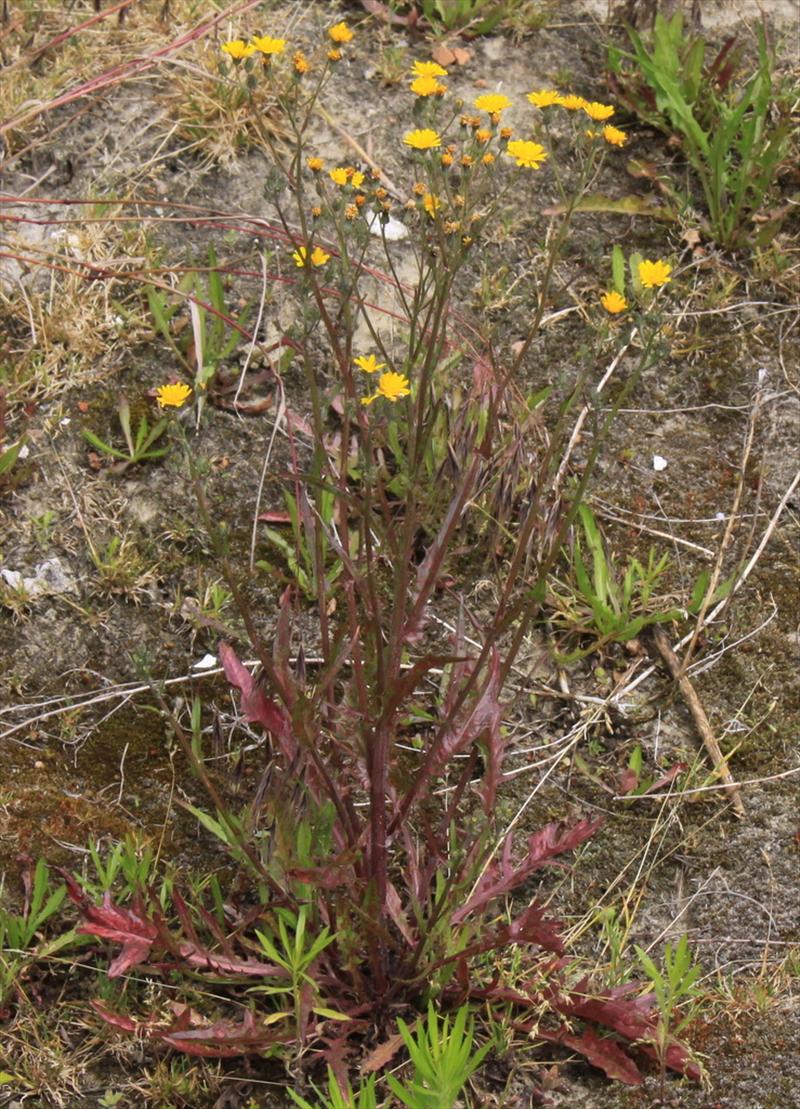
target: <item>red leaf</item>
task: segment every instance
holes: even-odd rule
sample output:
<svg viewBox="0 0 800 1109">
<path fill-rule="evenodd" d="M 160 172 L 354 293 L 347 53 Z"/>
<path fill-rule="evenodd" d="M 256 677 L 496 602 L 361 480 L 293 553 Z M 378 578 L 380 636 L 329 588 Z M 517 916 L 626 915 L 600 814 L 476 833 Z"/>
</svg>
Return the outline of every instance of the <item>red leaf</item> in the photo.
<svg viewBox="0 0 800 1109">
<path fill-rule="evenodd" d="M 134 966 L 146 960 L 153 945 L 159 937 L 159 929 L 156 923 L 147 917 L 138 901 L 134 901 L 132 910 L 115 906 L 109 893 L 104 894 L 102 906 L 93 905 L 85 894 L 70 877 L 63 872 L 66 881 L 69 897 L 80 907 L 85 919 L 75 930 L 80 933 L 94 935 L 122 944 L 122 950 L 109 966 L 108 977 L 113 978 L 123 975 Z"/>
<path fill-rule="evenodd" d="M 107 1023 L 124 1031 L 135 1033 L 141 1029 L 142 1025 L 129 1017 L 115 1012 L 107 1008 L 104 1003 L 96 999 L 92 999 L 90 1003 L 95 1010 Z"/>
<path fill-rule="evenodd" d="M 233 685 L 240 690 L 242 710 L 249 722 L 259 723 L 278 739 L 287 758 L 293 758 L 296 748 L 290 722 L 284 710 L 268 697 L 249 671 L 238 658 L 233 648 L 223 641 L 219 644 L 218 655 L 227 679 Z"/>
<path fill-rule="evenodd" d="M 288 512 L 278 511 L 268 511 L 258 515 L 257 519 L 262 522 L 277 524 L 291 524 L 291 517 Z"/>
<path fill-rule="evenodd" d="M 667 1067 L 695 1081 L 700 1081 L 702 1076 L 701 1068 L 695 1063 L 691 1061 L 688 1050 L 678 1043 L 674 1043 L 669 1045 L 665 1054 L 664 1062 Z M 653 1059 L 658 1061 L 658 1053 L 652 1045 L 638 1043 L 636 1047 Z"/>
<path fill-rule="evenodd" d="M 626 1084 L 638 1086 L 643 1084 L 643 1077 L 634 1063 L 615 1040 L 597 1035 L 592 1029 L 586 1028 L 581 1035 L 571 1034 L 565 1025 L 556 1034 L 538 1028 L 536 1035 L 550 1042 L 564 1045 L 582 1054 L 592 1065 L 602 1069 L 609 1078 L 618 1080 Z"/>
<path fill-rule="evenodd" d="M 498 897 L 512 891 L 538 869 L 550 862 L 555 856 L 574 849 L 591 836 L 602 825 L 602 819 L 591 820 L 586 817 L 571 828 L 564 830 L 558 822 L 547 825 L 538 832 L 529 837 L 527 857 L 520 863 L 514 864 L 511 857 L 512 839 L 511 834 L 506 839 L 501 861 L 490 865 L 479 882 L 474 892 L 463 907 L 455 912 L 451 919 L 453 923 L 460 923 L 472 912 Z"/>
<path fill-rule="evenodd" d="M 277 977 L 284 978 L 288 977 L 288 972 L 278 966 L 249 959 L 239 959 L 211 952 L 193 943 L 185 942 L 179 946 L 179 954 L 191 966 L 208 970 L 215 973 L 232 974 L 239 974 L 257 977 Z"/>
<path fill-rule="evenodd" d="M 638 774 L 633 769 L 627 768 L 620 776 L 617 792 L 623 796 L 633 791 L 638 785 L 639 781 Z"/>
<path fill-rule="evenodd" d="M 634 982 L 615 988 L 602 996 L 583 996 L 589 989 L 588 979 L 584 979 L 572 988 L 568 999 L 554 997 L 552 1003 L 554 1008 L 568 1017 L 577 1016 L 590 1020 L 612 1029 L 632 1041 L 649 1038 L 653 1035 L 655 1020 L 651 1011 L 656 998 L 650 993 L 631 998 L 624 997 L 639 988 L 639 984 Z"/>
<path fill-rule="evenodd" d="M 210 1025 L 202 1025 L 202 1018 L 188 1007 L 176 1007 L 177 1017 L 169 1026 L 160 1026 L 152 1019 L 137 1021 L 108 1009 L 102 1002 L 92 1000 L 93 1008 L 107 1023 L 139 1037 L 162 1042 L 188 1055 L 220 1058 L 259 1054 L 274 1044 L 290 1042 L 292 1036 L 258 1026 L 252 1011 L 246 1011 L 240 1024 L 222 1019 Z"/>
</svg>

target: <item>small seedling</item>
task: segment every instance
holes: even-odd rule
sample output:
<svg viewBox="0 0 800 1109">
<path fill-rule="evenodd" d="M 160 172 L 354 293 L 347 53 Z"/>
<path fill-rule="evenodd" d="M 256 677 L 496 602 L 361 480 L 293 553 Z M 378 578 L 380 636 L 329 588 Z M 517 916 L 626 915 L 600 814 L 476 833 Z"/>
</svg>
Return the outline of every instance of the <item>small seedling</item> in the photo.
<svg viewBox="0 0 800 1109">
<path fill-rule="evenodd" d="M 451 1109 L 466 1083 L 493 1045 L 491 1040 L 474 1051 L 474 1021 L 470 1016 L 468 1024 L 469 1006 L 464 1006 L 458 1010 L 451 1026 L 450 1017 L 438 1018 L 432 1002 L 428 1006 L 427 1021 L 420 1021 L 416 1038 L 402 1019 L 398 1019 L 398 1026 L 414 1067 L 414 1076 L 409 1084 L 401 1084 L 392 1074 L 386 1077 L 393 1092 L 407 1109 Z"/>
<path fill-rule="evenodd" d="M 762 221 L 759 229 L 754 229 L 749 218 L 759 213 L 787 153 L 791 134 L 788 112 L 774 92 L 773 63 L 763 26 L 758 28 L 758 68 L 740 91 L 733 85 L 739 51 L 729 38 L 709 66 L 705 64 L 706 43 L 701 36 L 685 33 L 680 10 L 669 20 L 657 14 L 650 45 L 632 28 L 628 29 L 634 52 L 610 48 L 609 65 L 623 98 L 644 120 L 668 134 L 680 136 L 685 154 L 698 176 L 709 215 L 708 232 L 723 246 L 735 248 L 747 245 L 765 246 L 781 226 L 779 217 Z"/>
<path fill-rule="evenodd" d="M 656 997 L 658 1016 L 654 1045 L 659 1060 L 661 1089 L 660 1096 L 663 1103 L 668 1052 L 677 1037 L 695 1017 L 700 1006 L 698 1000 L 700 993 L 695 984 L 701 973 L 701 967 L 693 963 L 686 936 L 683 935 L 674 949 L 668 941 L 665 945 L 664 956 L 664 974 L 660 971 L 648 954 L 637 946 L 635 950 L 640 963 L 651 984 Z"/>
<path fill-rule="evenodd" d="M 51 892 L 49 869 L 43 859 L 39 859 L 32 873 L 26 907 L 20 915 L 0 908 L 0 1007 L 19 983 L 26 970 L 36 961 L 53 955 L 76 942 L 77 937 L 73 929 L 48 941 L 42 941 L 40 934 L 43 925 L 59 911 L 66 894 L 66 887 L 62 884 Z"/>
<path fill-rule="evenodd" d="M 130 406 L 125 395 L 120 395 L 117 405 L 118 417 L 127 448 L 127 453 L 114 447 L 88 429 L 82 429 L 82 434 L 89 444 L 104 454 L 119 460 L 118 464 L 112 467 L 113 472 L 124 473 L 129 467 L 148 461 L 153 461 L 166 455 L 168 448 L 154 448 L 154 444 L 162 437 L 168 425 L 168 420 L 162 417 L 150 428 L 146 414 L 140 416 L 135 436 L 132 434 Z"/>
<path fill-rule="evenodd" d="M 375 1075 L 371 1075 L 366 1081 L 359 1084 L 358 1092 L 354 1092 L 348 1081 L 344 1092 L 340 1087 L 332 1070 L 328 1070 L 328 1090 L 327 1095 L 314 1087 L 316 1100 L 313 1104 L 290 1089 L 287 1091 L 294 1104 L 301 1109 L 377 1109 L 377 1098 L 375 1088 L 376 1079 Z"/>
</svg>

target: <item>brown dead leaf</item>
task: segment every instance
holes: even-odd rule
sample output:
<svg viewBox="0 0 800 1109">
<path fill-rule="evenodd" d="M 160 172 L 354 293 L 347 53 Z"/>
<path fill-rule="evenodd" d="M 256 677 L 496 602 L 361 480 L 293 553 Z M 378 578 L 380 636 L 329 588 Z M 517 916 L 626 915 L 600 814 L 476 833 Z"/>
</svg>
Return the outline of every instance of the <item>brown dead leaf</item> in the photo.
<svg viewBox="0 0 800 1109">
<path fill-rule="evenodd" d="M 372 1073 L 381 1069 L 388 1063 L 403 1045 L 403 1036 L 397 1033 L 373 1050 L 367 1057 L 361 1067 L 361 1074 L 367 1074 Z"/>
<path fill-rule="evenodd" d="M 440 65 L 445 66 L 455 65 L 462 66 L 467 64 L 472 58 L 472 51 L 459 47 L 450 48 L 441 43 L 432 52 L 432 59 Z"/>
</svg>

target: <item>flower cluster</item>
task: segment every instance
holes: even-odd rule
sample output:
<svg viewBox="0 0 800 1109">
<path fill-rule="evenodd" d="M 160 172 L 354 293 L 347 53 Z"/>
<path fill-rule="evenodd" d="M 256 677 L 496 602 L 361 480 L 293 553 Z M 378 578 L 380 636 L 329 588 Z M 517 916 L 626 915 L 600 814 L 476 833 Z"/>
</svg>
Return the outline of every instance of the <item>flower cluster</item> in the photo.
<svg viewBox="0 0 800 1109">
<path fill-rule="evenodd" d="M 319 267 L 325 265 L 330 259 L 330 255 L 324 251 L 321 247 L 317 246 L 309 253 L 308 247 L 300 246 L 292 254 L 292 258 L 298 268 L 305 268 L 309 266 Z"/>
<path fill-rule="evenodd" d="M 372 394 L 362 398 L 361 403 L 368 406 L 380 397 L 395 403 L 402 397 L 409 396 L 411 391 L 408 378 L 401 374 L 391 371 L 379 374 L 377 390 Z M 385 363 L 378 362 L 375 353 L 355 358 L 353 363 L 356 367 L 369 374 L 376 373 L 385 368 Z"/>
<path fill-rule="evenodd" d="M 528 101 L 536 107 L 542 109 L 554 106 L 559 106 L 569 111 L 583 111 L 593 122 L 603 122 L 613 117 L 615 109 L 610 105 L 595 101 L 589 101 L 577 94 L 563 94 L 551 89 L 541 89 L 527 94 Z M 623 146 L 627 140 L 626 132 L 608 124 L 600 133 L 610 145 Z M 586 132 L 589 138 L 598 138 L 598 133 L 590 130 Z"/>
<path fill-rule="evenodd" d="M 222 44 L 221 50 L 235 61 L 240 61 L 257 53 L 261 54 L 265 59 L 284 52 L 287 40 L 268 36 L 253 36 L 247 44 L 241 39 L 231 40 Z"/>
<path fill-rule="evenodd" d="M 286 50 L 286 39 L 253 35 L 248 43 L 241 39 L 235 39 L 224 42 L 221 47 L 222 52 L 238 63 L 259 53 L 266 63 L 273 56 L 281 54 Z M 328 59 L 335 62 L 341 59 L 341 46 L 350 42 L 354 36 L 353 31 L 342 21 L 329 28 L 327 34 L 332 45 L 328 52 Z M 294 53 L 292 62 L 295 73 L 300 76 L 308 72 L 310 65 L 308 58 L 300 49 Z"/>
<path fill-rule="evenodd" d="M 638 262 L 636 269 L 639 284 L 644 288 L 649 289 L 659 288 L 669 283 L 672 268 L 669 263 L 661 259 L 654 261 L 644 259 Z M 601 305 L 610 315 L 617 315 L 627 310 L 629 306 L 627 299 L 617 288 L 603 293 L 599 300 Z"/>
</svg>

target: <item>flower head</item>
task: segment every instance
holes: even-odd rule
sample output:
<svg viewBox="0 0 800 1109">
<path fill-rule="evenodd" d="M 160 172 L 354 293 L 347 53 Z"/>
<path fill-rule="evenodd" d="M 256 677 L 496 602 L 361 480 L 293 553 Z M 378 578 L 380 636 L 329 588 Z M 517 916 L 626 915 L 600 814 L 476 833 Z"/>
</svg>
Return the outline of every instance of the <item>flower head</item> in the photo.
<svg viewBox="0 0 800 1109">
<path fill-rule="evenodd" d="M 499 93 L 487 93 L 478 96 L 474 102 L 474 107 L 479 110 L 485 111 L 491 114 L 497 114 L 510 107 L 512 103 L 506 95 Z"/>
<path fill-rule="evenodd" d="M 158 405 L 162 408 L 169 407 L 181 407 L 192 394 L 192 388 L 186 384 L 181 382 L 160 385 L 156 390 L 156 397 Z"/>
<path fill-rule="evenodd" d="M 437 63 L 432 61 L 414 61 L 412 69 L 412 73 L 418 77 L 440 77 L 448 75 L 448 70 Z"/>
<path fill-rule="evenodd" d="M 310 64 L 304 52 L 297 50 L 293 57 L 293 66 L 295 71 L 299 76 L 304 74 L 310 69 Z"/>
<path fill-rule="evenodd" d="M 571 111 L 586 109 L 588 102 L 581 96 L 574 94 L 568 94 L 561 97 L 559 101 L 560 106 Z"/>
<path fill-rule="evenodd" d="M 314 172 L 320 172 L 323 168 L 323 163 L 322 159 L 316 156 L 308 157 L 306 164 L 308 168 Z"/>
<path fill-rule="evenodd" d="M 416 129 L 405 134 L 403 138 L 404 144 L 418 150 L 425 150 L 437 148 L 441 145 L 441 137 L 435 130 L 429 129 Z"/>
<path fill-rule="evenodd" d="M 607 143 L 620 147 L 624 146 L 627 141 L 628 136 L 625 132 L 609 124 L 604 127 L 602 133 L 603 137 Z"/>
<path fill-rule="evenodd" d="M 440 95 L 446 92 L 446 86 L 440 82 L 433 76 L 422 75 L 415 78 L 410 85 L 411 92 L 420 97 L 425 97 L 433 95 Z"/>
<path fill-rule="evenodd" d="M 328 50 L 327 55 L 328 59 L 333 63 L 336 63 L 340 61 L 342 57 L 342 52 L 339 48 Z"/>
<path fill-rule="evenodd" d="M 369 374 L 377 372 L 385 367 L 385 363 L 378 363 L 375 353 L 367 356 L 360 356 L 354 359 L 354 363 L 356 367 Z"/>
<path fill-rule="evenodd" d="M 222 44 L 221 50 L 235 60 L 240 60 L 252 56 L 256 47 L 241 40 L 232 40 Z"/>
<path fill-rule="evenodd" d="M 403 375 L 393 372 L 388 372 L 381 375 L 378 382 L 378 390 L 370 396 L 362 398 L 362 404 L 368 405 L 381 396 L 394 403 L 402 397 L 410 395 L 409 379 Z"/>
<path fill-rule="evenodd" d="M 300 246 L 291 256 L 299 268 L 306 267 L 309 263 L 313 266 L 322 266 L 330 260 L 330 255 L 317 245 L 309 255 L 308 249 L 304 246 Z"/>
<path fill-rule="evenodd" d="M 329 171 L 329 175 L 332 181 L 338 186 L 343 187 L 347 185 L 349 179 L 349 175 L 346 167 L 335 167 Z"/>
<path fill-rule="evenodd" d="M 645 259 L 638 264 L 638 273 L 639 279 L 642 285 L 647 288 L 653 288 L 660 287 L 669 282 L 672 269 L 670 264 L 662 260 L 652 261 Z"/>
<path fill-rule="evenodd" d="M 562 103 L 563 99 L 559 93 L 553 90 L 539 90 L 527 94 L 528 101 L 536 107 L 543 108 Z"/>
<path fill-rule="evenodd" d="M 348 27 L 346 23 L 342 21 L 333 26 L 328 29 L 328 36 L 334 43 L 343 44 L 349 43 L 353 39 L 354 35 L 353 31 Z"/>
<path fill-rule="evenodd" d="M 581 106 L 586 113 L 592 120 L 600 122 L 609 119 L 614 113 L 614 107 L 597 102 L 584 102 Z"/>
<path fill-rule="evenodd" d="M 251 44 L 255 50 L 264 55 L 274 55 L 282 53 L 285 49 L 286 39 L 278 39 L 267 36 L 261 37 L 257 36 L 253 36 L 251 40 Z"/>
<path fill-rule="evenodd" d="M 507 144 L 506 153 L 516 159 L 516 165 L 520 167 L 538 169 L 543 161 L 547 159 L 548 155 L 547 151 L 538 143 L 526 140 L 512 140 Z"/>
<path fill-rule="evenodd" d="M 625 311 L 628 307 L 628 303 L 624 296 L 615 290 L 605 292 L 601 298 L 601 304 L 606 311 L 612 314 L 617 314 Z"/>
<path fill-rule="evenodd" d="M 437 195 L 429 193 L 423 197 L 422 202 L 423 209 L 431 218 L 435 217 L 437 211 L 441 205 L 441 200 Z"/>
</svg>

